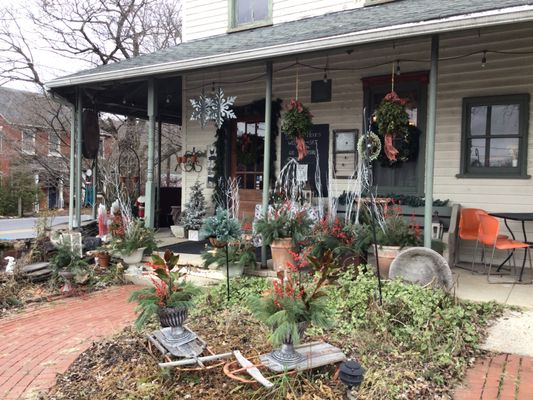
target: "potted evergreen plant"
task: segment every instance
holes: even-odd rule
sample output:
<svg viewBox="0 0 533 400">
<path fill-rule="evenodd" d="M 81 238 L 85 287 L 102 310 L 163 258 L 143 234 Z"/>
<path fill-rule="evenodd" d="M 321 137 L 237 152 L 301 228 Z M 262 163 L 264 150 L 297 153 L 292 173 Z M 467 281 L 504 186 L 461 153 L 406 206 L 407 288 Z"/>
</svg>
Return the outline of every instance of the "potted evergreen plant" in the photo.
<svg viewBox="0 0 533 400">
<path fill-rule="evenodd" d="M 201 184 L 197 181 L 190 189 L 190 195 L 189 200 L 185 206 L 185 210 L 183 219 L 185 228 L 188 232 L 188 239 L 192 241 L 199 241 L 199 230 L 202 226 L 203 220 L 206 214 L 206 203 Z"/>
<path fill-rule="evenodd" d="M 255 248 L 249 241 L 241 240 L 240 241 L 234 242 L 228 244 L 228 252 L 229 276 L 230 278 L 242 276 L 245 268 L 255 268 L 256 264 L 256 255 Z M 225 249 L 219 248 L 213 248 L 202 253 L 202 258 L 204 261 L 204 267 L 208 268 L 213 265 L 214 265 L 226 275 L 226 253 Z"/>
<path fill-rule="evenodd" d="M 271 247 L 273 265 L 275 271 L 281 271 L 286 270 L 288 264 L 295 262 L 292 252 L 298 249 L 300 243 L 306 240 L 313 224 L 306 211 L 287 201 L 278 206 L 257 221 L 256 226 L 256 232 L 262 236 L 263 243 Z"/>
<path fill-rule="evenodd" d="M 200 230 L 200 238 L 204 239 L 208 237 L 213 247 L 223 247 L 228 243 L 239 240 L 242 235 L 242 230 L 238 220 L 230 216 L 228 211 L 222 208 L 217 208 L 215 215 L 204 220 Z"/>
<path fill-rule="evenodd" d="M 304 356 L 294 350 L 294 345 L 299 343 L 307 327 L 312 324 L 318 327 L 326 328 L 330 326 L 330 312 L 327 301 L 327 297 L 323 286 L 328 277 L 321 275 L 319 279 L 308 282 L 297 281 L 291 272 L 286 279 L 274 280 L 272 290 L 265 292 L 262 297 L 250 297 L 249 302 L 249 307 L 255 317 L 272 329 L 269 339 L 273 346 L 282 346 L 268 355 L 275 361 L 287 367 L 303 360 Z"/>
<path fill-rule="evenodd" d="M 401 207 L 398 205 L 389 207 L 385 210 L 383 222 L 376 232 L 376 238 L 378 246 L 376 258 L 378 258 L 380 273 L 383 278 L 388 278 L 390 265 L 397 256 L 401 250 L 410 247 L 420 246 L 422 242 L 421 230 L 419 225 L 410 225 L 401 215 Z M 374 246 L 370 246 L 370 251 L 373 252 Z"/>
<path fill-rule="evenodd" d="M 123 229 L 122 234 L 115 234 L 112 239 L 110 245 L 118 256 L 127 264 L 136 264 L 141 262 L 145 250 L 152 251 L 157 248 L 157 243 L 155 239 L 155 234 L 153 229 L 147 228 L 144 225 L 144 221 L 140 219 L 134 219 Z"/>
<path fill-rule="evenodd" d="M 192 301 L 195 296 L 199 294 L 200 290 L 190 282 L 186 281 L 184 274 L 178 270 L 173 272 L 178 263 L 179 256 L 173 255 L 172 251 L 166 250 L 162 259 L 157 255 L 153 255 L 151 265 L 158 279 L 153 279 L 154 286 L 145 288 L 132 292 L 129 298 L 130 302 L 137 301 L 138 305 L 136 310 L 138 314 L 137 318 L 135 322 L 135 327 L 139 330 L 156 314 L 159 318 L 160 323 L 163 328 L 170 327 L 171 335 L 175 338 L 185 333 L 183 324 L 188 315 L 188 309 L 193 305 Z"/>
</svg>

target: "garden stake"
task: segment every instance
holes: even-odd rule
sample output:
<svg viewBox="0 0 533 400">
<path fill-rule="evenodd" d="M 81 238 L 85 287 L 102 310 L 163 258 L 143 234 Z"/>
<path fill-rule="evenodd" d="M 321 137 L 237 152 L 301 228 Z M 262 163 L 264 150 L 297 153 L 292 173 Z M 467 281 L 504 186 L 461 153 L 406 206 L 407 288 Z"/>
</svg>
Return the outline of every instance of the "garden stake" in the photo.
<svg viewBox="0 0 533 400">
<path fill-rule="evenodd" d="M 227 299 L 229 302 L 230 298 L 230 286 L 229 267 L 229 254 L 228 245 L 227 243 L 225 247 L 226 253 L 226 268 L 227 276 L 226 274 L 227 286 Z"/>
<path fill-rule="evenodd" d="M 378 281 L 379 301 L 380 305 L 382 305 L 382 287 L 381 276 L 379 267 L 379 263 L 377 242 L 376 227 L 375 228 L 376 220 L 375 209 L 376 205 L 375 200 L 375 196 L 373 195 L 373 191 L 371 191 L 371 201 L 370 205 L 371 209 L 370 211 L 371 215 L 371 226 L 374 245 L 374 251 L 376 263 Z M 366 115 L 366 106 L 363 110 L 363 121 L 365 121 L 364 132 L 365 130 L 365 156 L 364 163 L 368 163 L 368 167 L 367 169 L 369 176 L 368 183 L 372 178 L 372 185 L 373 187 L 372 167 L 370 160 L 370 145 L 369 138 L 371 126 L 371 115 L 367 120 Z"/>
</svg>

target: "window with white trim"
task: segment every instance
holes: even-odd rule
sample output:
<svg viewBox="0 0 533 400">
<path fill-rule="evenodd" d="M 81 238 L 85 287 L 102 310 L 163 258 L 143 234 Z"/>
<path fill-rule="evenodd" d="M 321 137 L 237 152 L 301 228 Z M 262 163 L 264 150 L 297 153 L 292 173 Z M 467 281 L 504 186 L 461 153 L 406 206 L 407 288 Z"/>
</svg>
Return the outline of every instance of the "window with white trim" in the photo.
<svg viewBox="0 0 533 400">
<path fill-rule="evenodd" d="M 35 133 L 31 130 L 22 130 L 21 144 L 21 148 L 22 152 L 28 154 L 32 155 L 35 154 Z"/>
<path fill-rule="evenodd" d="M 60 139 L 57 133 L 53 132 L 49 132 L 48 137 L 48 154 L 51 156 L 59 156 L 61 155 L 60 151 L 61 147 L 60 148 L 61 143 Z"/>
</svg>

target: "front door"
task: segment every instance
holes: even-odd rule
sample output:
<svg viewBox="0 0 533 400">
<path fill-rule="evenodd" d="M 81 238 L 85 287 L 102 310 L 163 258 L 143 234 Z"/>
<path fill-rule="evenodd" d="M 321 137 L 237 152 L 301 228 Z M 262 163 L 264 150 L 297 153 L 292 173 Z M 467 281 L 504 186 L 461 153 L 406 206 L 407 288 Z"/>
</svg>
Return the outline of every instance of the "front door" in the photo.
<svg viewBox="0 0 533 400">
<path fill-rule="evenodd" d="M 263 183 L 263 171 L 265 127 L 264 121 L 252 120 L 238 120 L 233 125 L 231 147 L 232 151 L 231 168 L 231 176 L 239 181 L 240 209 L 240 217 L 253 216 L 255 212 L 255 205 L 261 203 Z"/>
<path fill-rule="evenodd" d="M 418 154 L 408 161 L 391 166 L 385 161 L 376 160 L 373 164 L 373 170 L 374 182 L 380 195 L 395 194 L 424 195 L 425 139 L 426 119 L 427 81 L 427 73 L 412 73 L 405 76 L 401 75 L 395 85 L 395 91 L 402 98 L 408 100 L 407 109 L 410 119 L 410 123 L 416 126 L 421 132 L 418 144 Z M 368 79 L 365 83 L 365 105 L 372 114 L 385 95 L 391 91 L 390 76 L 383 77 L 386 83 L 380 81 L 380 77 Z"/>
</svg>

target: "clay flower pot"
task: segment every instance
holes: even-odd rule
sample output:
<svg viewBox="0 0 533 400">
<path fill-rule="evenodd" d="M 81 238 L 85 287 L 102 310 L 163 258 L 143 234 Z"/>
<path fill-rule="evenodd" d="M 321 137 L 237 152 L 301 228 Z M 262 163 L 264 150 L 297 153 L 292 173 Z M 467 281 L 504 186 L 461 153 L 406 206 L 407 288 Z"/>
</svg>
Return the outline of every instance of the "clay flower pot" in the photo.
<svg viewBox="0 0 533 400">
<path fill-rule="evenodd" d="M 289 263 L 294 264 L 295 262 L 294 258 L 290 252 L 292 249 L 292 238 L 284 238 L 275 240 L 270 245 L 271 249 L 273 265 L 275 271 L 285 271 L 288 269 L 287 264 Z"/>
<path fill-rule="evenodd" d="M 110 254 L 106 252 L 101 252 L 97 254 L 97 256 L 98 264 L 100 268 L 108 268 L 110 263 Z"/>
<path fill-rule="evenodd" d="M 378 251 L 377 258 L 379 262 L 379 266 L 380 274 L 383 279 L 389 279 L 389 272 L 390 266 L 393 261 L 398 255 L 400 251 L 406 249 L 399 246 L 381 246 L 377 246 Z M 371 251 L 375 250 L 373 244 L 371 247 Z"/>
</svg>

